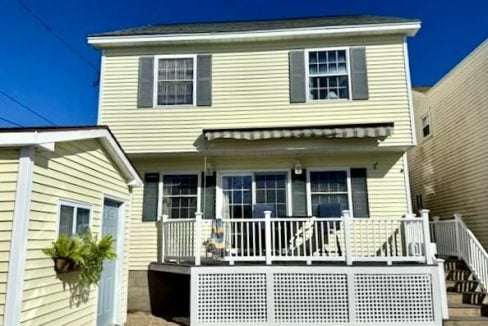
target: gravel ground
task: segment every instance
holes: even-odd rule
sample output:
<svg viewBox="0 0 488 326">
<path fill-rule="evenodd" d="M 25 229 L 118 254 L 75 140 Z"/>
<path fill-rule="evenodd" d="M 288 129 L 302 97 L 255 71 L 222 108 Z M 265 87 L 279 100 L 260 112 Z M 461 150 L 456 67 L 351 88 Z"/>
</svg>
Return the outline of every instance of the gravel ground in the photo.
<svg viewBox="0 0 488 326">
<path fill-rule="evenodd" d="M 144 312 L 137 312 L 133 313 L 129 313 L 128 316 L 126 326 L 180 326 L 181 324 L 176 323 L 167 321 L 163 319 Z"/>
</svg>

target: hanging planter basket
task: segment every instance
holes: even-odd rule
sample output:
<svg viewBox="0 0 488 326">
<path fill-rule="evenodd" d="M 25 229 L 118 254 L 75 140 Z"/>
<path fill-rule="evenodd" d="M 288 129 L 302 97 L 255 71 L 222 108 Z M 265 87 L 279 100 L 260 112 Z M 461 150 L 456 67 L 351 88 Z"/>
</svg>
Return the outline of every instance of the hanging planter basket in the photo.
<svg viewBox="0 0 488 326">
<path fill-rule="evenodd" d="M 67 258 L 54 258 L 54 268 L 56 272 L 57 273 L 61 274 L 62 273 L 66 273 L 71 272 L 78 269 L 78 267 L 76 263 L 71 259 Z"/>
</svg>

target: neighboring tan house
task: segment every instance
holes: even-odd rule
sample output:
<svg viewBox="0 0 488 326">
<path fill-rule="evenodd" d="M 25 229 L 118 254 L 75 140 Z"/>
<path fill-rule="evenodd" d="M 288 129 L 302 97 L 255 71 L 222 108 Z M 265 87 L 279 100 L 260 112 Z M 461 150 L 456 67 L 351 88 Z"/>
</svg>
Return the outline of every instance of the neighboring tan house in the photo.
<svg viewBox="0 0 488 326">
<path fill-rule="evenodd" d="M 150 310 L 161 315 L 190 314 L 192 325 L 320 325 L 324 324 L 441 325 L 443 316 L 441 283 L 430 245 L 427 210 L 420 218 L 412 216 L 406 152 L 416 144 L 406 37 L 414 36 L 420 27 L 420 21 L 400 18 L 363 16 L 345 16 L 286 20 L 149 26 L 89 36 L 89 43 L 102 51 L 99 123 L 109 126 L 144 179 L 144 188 L 134 189 L 131 208 L 129 254 L 129 310 Z"/>
<path fill-rule="evenodd" d="M 465 223 L 474 233 L 485 247 L 488 248 L 488 175 L 484 167 L 488 161 L 488 79 L 488 40 L 486 40 L 432 87 L 414 89 L 414 103 L 417 132 L 418 146 L 408 152 L 413 205 L 415 209 L 430 208 L 432 215 L 447 218 L 456 213 L 461 214 Z"/>
<path fill-rule="evenodd" d="M 137 173 L 108 129 L 96 126 L 73 128 L 30 128 L 0 129 L 0 325 L 93 325 L 124 324 L 126 317 L 128 266 L 128 245 L 130 224 L 130 204 L 131 188 L 142 183 Z M 80 296 L 70 284 L 56 275 L 51 258 L 41 251 L 53 243 L 59 234 L 72 235 L 88 228 L 95 234 L 112 234 L 116 239 L 117 260 L 106 265 L 99 286 L 92 286 L 89 295 Z"/>
</svg>

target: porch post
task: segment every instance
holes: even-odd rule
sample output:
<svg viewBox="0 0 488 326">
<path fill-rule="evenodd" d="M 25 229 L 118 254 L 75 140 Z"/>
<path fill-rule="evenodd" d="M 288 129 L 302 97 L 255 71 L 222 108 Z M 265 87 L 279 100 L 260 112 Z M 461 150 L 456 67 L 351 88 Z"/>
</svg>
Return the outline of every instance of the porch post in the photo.
<svg viewBox="0 0 488 326">
<path fill-rule="evenodd" d="M 165 232 L 166 222 L 168 219 L 168 215 L 164 214 L 161 217 L 160 223 L 161 233 L 161 263 L 163 263 L 165 262 L 166 250 L 166 236 Z"/>
<path fill-rule="evenodd" d="M 456 247 L 457 255 L 458 259 L 462 259 L 463 257 L 461 245 L 460 232 L 462 224 L 463 224 L 462 215 L 458 213 L 456 213 L 455 215 L 454 213 L 455 229 L 455 235 Z"/>
<path fill-rule="evenodd" d="M 265 223 L 265 251 L 266 263 L 267 265 L 271 265 L 271 216 L 272 211 L 264 211 Z"/>
<path fill-rule="evenodd" d="M 425 260 L 426 264 L 433 264 L 433 257 L 431 241 L 430 237 L 429 220 L 429 212 L 431 212 L 427 209 L 422 209 L 420 211 L 422 222 L 423 235 L 424 243 L 424 248 Z"/>
<path fill-rule="evenodd" d="M 351 226 L 352 220 L 351 215 L 349 210 L 345 210 L 342 212 L 344 223 L 344 236 L 345 254 L 346 264 L 348 265 L 352 265 L 353 258 L 352 255 L 351 231 Z"/>
<path fill-rule="evenodd" d="M 195 212 L 194 233 L 194 257 L 195 265 L 198 266 L 201 264 L 201 248 L 202 244 L 201 237 L 201 231 L 202 217 L 203 213 L 201 212 Z"/>
</svg>

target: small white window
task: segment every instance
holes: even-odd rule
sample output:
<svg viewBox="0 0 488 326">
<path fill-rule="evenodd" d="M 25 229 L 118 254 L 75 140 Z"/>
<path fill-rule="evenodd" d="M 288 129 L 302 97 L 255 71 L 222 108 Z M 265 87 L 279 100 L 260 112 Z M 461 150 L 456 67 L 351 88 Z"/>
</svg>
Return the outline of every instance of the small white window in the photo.
<svg viewBox="0 0 488 326">
<path fill-rule="evenodd" d="M 196 74 L 195 67 L 195 58 L 191 56 L 189 57 L 179 57 L 175 58 L 171 57 L 167 57 L 157 58 L 156 68 L 157 66 L 155 89 L 155 101 L 156 106 L 190 105 L 193 105 L 195 100 L 195 78 Z"/>
<path fill-rule="evenodd" d="M 422 120 L 422 133 L 424 138 L 426 138 L 430 136 L 431 134 L 431 121 L 430 114 L 426 114 L 421 118 Z"/>
<path fill-rule="evenodd" d="M 69 236 L 77 235 L 81 235 L 85 233 L 89 230 L 90 222 L 91 211 L 90 206 L 76 203 L 62 201 L 60 204 L 59 213 L 59 228 L 58 230 L 60 235 L 63 234 Z"/>
<path fill-rule="evenodd" d="M 312 214 L 313 216 L 326 217 L 340 217 L 342 211 L 350 209 L 349 199 L 350 195 L 350 190 L 348 184 L 348 176 L 346 171 L 314 171 L 310 173 L 310 190 Z"/>
<path fill-rule="evenodd" d="M 315 100 L 340 99 L 349 99 L 349 74 L 347 52 L 344 48 L 340 50 L 330 50 L 308 51 L 308 80 L 309 100 Z"/>
<path fill-rule="evenodd" d="M 163 175 L 163 214 L 169 215 L 167 216 L 172 219 L 185 218 L 194 218 L 198 208 L 198 193 L 199 179 L 197 174 L 184 174 L 180 175 Z"/>
</svg>

